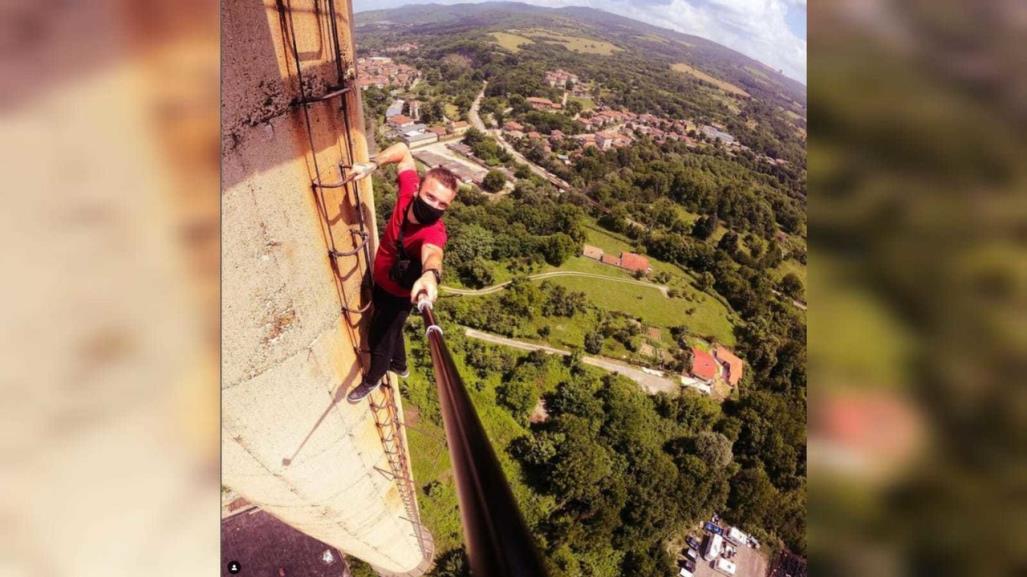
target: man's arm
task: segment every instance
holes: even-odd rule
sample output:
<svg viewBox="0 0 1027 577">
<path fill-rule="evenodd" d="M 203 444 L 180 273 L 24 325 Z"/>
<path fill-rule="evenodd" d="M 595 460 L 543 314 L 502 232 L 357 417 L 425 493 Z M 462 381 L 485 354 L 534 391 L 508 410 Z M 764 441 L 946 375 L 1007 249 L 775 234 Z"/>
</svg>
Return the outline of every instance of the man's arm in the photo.
<svg viewBox="0 0 1027 577">
<path fill-rule="evenodd" d="M 374 160 L 378 165 L 382 165 L 394 163 L 398 164 L 398 172 L 402 172 L 406 170 L 416 170 L 416 164 L 406 144 L 401 142 L 393 145 L 382 151 L 376 156 Z"/>
<path fill-rule="evenodd" d="M 408 170 L 416 170 L 416 164 L 407 146 L 403 143 L 396 143 L 378 154 L 371 162 L 365 163 L 357 163 L 352 166 L 346 181 L 359 180 L 365 178 L 371 174 L 381 165 L 394 163 L 398 163 L 398 172 L 402 172 Z"/>
<path fill-rule="evenodd" d="M 437 271 L 441 278 L 443 258 L 444 254 L 443 249 L 435 245 L 429 244 L 424 244 L 421 249 L 422 263 L 422 268 L 423 274 L 414 284 L 411 290 L 411 301 L 416 303 L 420 293 L 425 292 L 429 302 L 434 303 L 438 295 L 438 284 L 436 276 L 432 271 Z"/>
</svg>

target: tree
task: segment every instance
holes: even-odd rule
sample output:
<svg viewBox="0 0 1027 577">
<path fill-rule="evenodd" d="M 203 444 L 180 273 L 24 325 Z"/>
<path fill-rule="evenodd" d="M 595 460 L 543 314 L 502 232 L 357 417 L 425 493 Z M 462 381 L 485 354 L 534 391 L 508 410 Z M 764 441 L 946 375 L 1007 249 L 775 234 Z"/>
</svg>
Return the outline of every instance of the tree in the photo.
<svg viewBox="0 0 1027 577">
<path fill-rule="evenodd" d="M 530 384 L 518 379 L 507 382 L 497 390 L 497 398 L 499 402 L 508 407 L 514 416 L 520 418 L 524 417 L 535 406 L 537 399 L 534 389 Z"/>
<path fill-rule="evenodd" d="M 467 285 L 472 287 L 479 288 L 489 286 L 494 282 L 494 278 L 487 260 L 479 257 L 468 263 L 461 265 L 457 270 L 461 280 Z"/>
<path fill-rule="evenodd" d="M 738 250 L 738 243 L 739 241 L 737 233 L 733 231 L 727 231 L 721 238 L 717 246 L 718 249 L 723 251 L 732 256 L 736 254 Z"/>
<path fill-rule="evenodd" d="M 544 241 L 542 249 L 546 262 L 553 266 L 560 266 L 568 258 L 576 253 L 579 245 L 569 236 L 563 233 L 557 233 L 552 235 Z"/>
<path fill-rule="evenodd" d="M 722 469 L 733 461 L 732 442 L 722 434 L 710 431 L 702 431 L 695 437 L 694 441 L 696 453 L 713 469 Z"/>
<path fill-rule="evenodd" d="M 470 577 L 470 570 L 468 561 L 464 550 L 461 546 L 460 548 L 452 549 L 443 554 L 437 559 L 435 569 L 432 574 L 438 577 Z"/>
<path fill-rule="evenodd" d="M 487 174 L 483 180 L 482 187 L 486 191 L 495 193 L 503 189 L 503 188 L 506 183 L 506 177 L 504 173 L 497 169 L 491 169 Z"/>
<path fill-rule="evenodd" d="M 712 215 L 708 216 L 704 216 L 697 219 L 693 226 L 692 235 L 698 239 L 702 240 L 706 240 L 715 232 L 718 225 L 718 220 L 716 215 Z"/>
<path fill-rule="evenodd" d="M 593 331 L 585 334 L 584 345 L 585 350 L 590 354 L 596 354 L 600 353 L 603 345 L 604 339 L 603 335 L 598 331 Z"/>
<path fill-rule="evenodd" d="M 441 122 L 444 117 L 444 108 L 442 102 L 436 99 L 432 99 L 427 105 L 422 107 L 421 112 L 421 121 L 426 124 L 431 124 Z"/>
<path fill-rule="evenodd" d="M 790 298 L 797 300 L 802 300 L 804 293 L 804 288 L 802 282 L 796 274 L 791 272 L 784 275 L 780 282 L 780 291 Z"/>
<path fill-rule="evenodd" d="M 707 290 L 713 286 L 715 282 L 715 278 L 712 273 L 708 272 L 704 272 L 697 276 L 696 283 L 697 288 L 703 291 Z"/>
</svg>

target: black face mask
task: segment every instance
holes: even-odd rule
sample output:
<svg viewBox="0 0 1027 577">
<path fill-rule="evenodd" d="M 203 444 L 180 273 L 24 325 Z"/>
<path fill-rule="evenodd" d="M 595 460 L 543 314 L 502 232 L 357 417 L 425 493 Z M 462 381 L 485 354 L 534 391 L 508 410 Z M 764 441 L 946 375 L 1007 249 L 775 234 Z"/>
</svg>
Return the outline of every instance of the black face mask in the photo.
<svg viewBox="0 0 1027 577">
<path fill-rule="evenodd" d="M 427 204 L 419 195 L 414 198 L 412 205 L 413 213 L 418 222 L 424 225 L 431 225 L 442 217 L 445 211 L 442 209 L 435 208 Z"/>
</svg>

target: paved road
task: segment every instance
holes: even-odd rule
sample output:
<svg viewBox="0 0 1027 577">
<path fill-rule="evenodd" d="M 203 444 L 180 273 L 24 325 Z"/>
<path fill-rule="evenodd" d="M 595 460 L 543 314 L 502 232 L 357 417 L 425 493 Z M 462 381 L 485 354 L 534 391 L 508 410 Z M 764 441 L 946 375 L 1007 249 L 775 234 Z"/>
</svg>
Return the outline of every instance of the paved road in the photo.
<svg viewBox="0 0 1027 577">
<path fill-rule="evenodd" d="M 675 380 L 646 373 L 640 369 L 622 362 L 602 357 L 582 356 L 582 362 L 614 373 L 620 374 L 636 382 L 649 394 L 655 394 L 661 392 L 674 393 L 679 391 L 679 384 Z M 566 356 L 571 353 L 553 347 L 520 341 L 464 327 L 466 336 L 488 342 L 528 351 L 541 350 L 551 354 Z"/>
<path fill-rule="evenodd" d="M 468 117 L 472 126 L 485 134 L 486 129 L 479 115 L 480 104 L 487 86 L 487 81 L 484 81 L 482 89 L 475 99 L 469 111 Z"/>
<path fill-rule="evenodd" d="M 665 296 L 669 298 L 667 286 L 638 280 L 602 275 L 594 273 L 571 271 L 553 271 L 544 273 L 539 273 L 526 277 L 531 280 L 535 280 L 559 277 L 580 277 L 597 279 L 606 281 L 637 285 L 658 290 Z M 463 289 L 445 286 L 440 287 L 441 291 L 457 295 L 477 296 L 495 293 L 509 285 L 511 281 L 506 282 L 480 289 Z"/>
</svg>

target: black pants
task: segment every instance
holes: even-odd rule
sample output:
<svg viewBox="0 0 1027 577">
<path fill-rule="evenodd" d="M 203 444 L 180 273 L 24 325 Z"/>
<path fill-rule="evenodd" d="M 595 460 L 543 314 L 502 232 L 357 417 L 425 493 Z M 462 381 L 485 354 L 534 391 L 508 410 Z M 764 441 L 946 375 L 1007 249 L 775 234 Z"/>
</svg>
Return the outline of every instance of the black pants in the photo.
<svg viewBox="0 0 1027 577">
<path fill-rule="evenodd" d="M 408 297 L 396 297 L 375 285 L 373 293 L 374 312 L 369 330 L 369 341 L 371 356 L 370 369 L 364 377 L 364 384 L 376 384 L 391 367 L 402 369 L 407 368 L 404 340 L 402 330 L 413 306 Z"/>
</svg>

